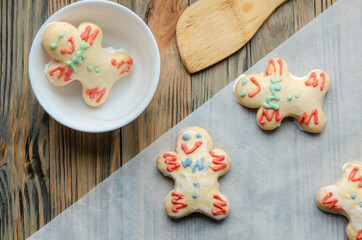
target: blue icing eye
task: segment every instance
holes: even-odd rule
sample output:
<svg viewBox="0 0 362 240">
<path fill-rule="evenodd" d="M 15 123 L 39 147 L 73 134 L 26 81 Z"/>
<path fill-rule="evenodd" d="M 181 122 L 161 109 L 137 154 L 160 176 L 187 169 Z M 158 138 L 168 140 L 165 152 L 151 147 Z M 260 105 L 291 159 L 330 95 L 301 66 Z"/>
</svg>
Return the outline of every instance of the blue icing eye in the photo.
<svg viewBox="0 0 362 240">
<path fill-rule="evenodd" d="M 354 193 L 352 193 L 351 196 L 352 199 L 355 199 L 356 198 L 356 194 Z"/>
<path fill-rule="evenodd" d="M 192 196 L 194 198 L 196 198 L 200 195 L 198 193 L 194 193 Z"/>
<path fill-rule="evenodd" d="M 183 140 L 187 141 L 191 139 L 189 138 L 191 138 L 189 134 L 184 134 L 183 136 Z"/>
<path fill-rule="evenodd" d="M 203 136 L 201 134 L 197 133 L 196 136 L 197 138 L 201 138 Z"/>
</svg>

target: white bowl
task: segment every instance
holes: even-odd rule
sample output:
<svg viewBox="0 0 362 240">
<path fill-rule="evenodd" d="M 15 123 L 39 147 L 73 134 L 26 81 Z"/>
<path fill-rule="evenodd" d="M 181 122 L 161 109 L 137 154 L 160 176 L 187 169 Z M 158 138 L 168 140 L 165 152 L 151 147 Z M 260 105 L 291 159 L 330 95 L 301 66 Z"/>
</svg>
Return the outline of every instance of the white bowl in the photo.
<svg viewBox="0 0 362 240">
<path fill-rule="evenodd" d="M 160 71 L 160 58 L 157 44 L 151 32 L 145 23 L 135 13 L 123 6 L 112 2 L 87 0 L 71 4 L 54 13 L 43 25 L 38 32 L 33 42 L 29 57 L 29 73 L 31 85 L 38 101 L 48 114 L 65 126 L 84 132 L 103 132 L 112 130 L 122 127 L 140 115 L 150 102 L 157 87 Z M 44 67 L 51 59 L 41 45 L 42 34 L 48 24 L 56 21 L 67 22 L 77 27 L 84 22 L 91 22 L 97 24 L 102 29 L 104 37 L 102 43 L 103 48 L 111 47 L 124 49 L 134 59 L 134 68 L 132 72 L 115 83 L 110 92 L 108 99 L 104 104 L 97 108 L 89 107 L 83 100 L 81 96 L 81 86 L 78 80 L 62 87 L 53 86 L 47 79 L 44 72 Z"/>
</svg>

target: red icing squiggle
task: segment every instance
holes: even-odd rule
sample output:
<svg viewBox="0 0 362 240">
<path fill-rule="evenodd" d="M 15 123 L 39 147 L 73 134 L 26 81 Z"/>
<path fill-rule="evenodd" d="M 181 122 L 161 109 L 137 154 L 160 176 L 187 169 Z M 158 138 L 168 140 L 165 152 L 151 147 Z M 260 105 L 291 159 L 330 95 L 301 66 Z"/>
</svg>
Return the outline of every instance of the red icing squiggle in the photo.
<svg viewBox="0 0 362 240">
<path fill-rule="evenodd" d="M 362 175 L 357 178 L 355 178 L 355 176 L 356 174 L 359 169 L 358 165 L 357 167 L 356 165 L 351 172 L 349 176 L 348 180 L 355 182 L 359 181 L 358 188 L 361 188 L 362 186 Z"/>
<path fill-rule="evenodd" d="M 280 77 L 282 74 L 282 68 L 283 66 L 282 59 L 278 59 L 279 68 L 280 72 Z"/>
<path fill-rule="evenodd" d="M 305 84 L 306 86 L 310 86 L 312 85 L 311 81 L 310 83 L 311 79 L 313 79 L 313 86 L 315 87 L 314 85 L 319 83 L 317 82 L 316 78 L 317 79 L 315 71 L 314 73 L 313 71 L 310 75 L 309 79 L 307 80 L 306 80 Z"/>
<path fill-rule="evenodd" d="M 122 60 L 118 63 L 117 68 L 118 69 L 124 64 L 124 60 Z"/>
<path fill-rule="evenodd" d="M 362 240 L 362 228 L 357 234 L 356 236 L 356 240 Z"/>
<path fill-rule="evenodd" d="M 126 62 L 127 64 L 125 68 L 124 68 L 120 74 L 121 75 L 125 73 L 130 71 L 130 66 L 132 65 L 133 61 L 134 60 L 130 59 Z"/>
<path fill-rule="evenodd" d="M 98 97 L 99 98 L 95 101 L 98 103 L 99 103 L 106 92 L 106 88 L 104 88 L 100 91 L 98 91 L 99 88 L 97 87 L 93 89 L 89 89 L 85 91 L 86 95 L 88 95 L 90 99 L 93 99 Z"/>
<path fill-rule="evenodd" d="M 64 49 L 66 48 L 61 48 L 60 52 L 63 54 L 69 53 L 67 54 L 72 54 L 75 48 L 75 43 L 74 45 L 73 37 L 71 37 L 66 41 L 71 43 L 71 49 L 69 50 Z"/>
<path fill-rule="evenodd" d="M 55 72 L 59 70 L 60 72 L 57 78 L 60 79 L 63 75 L 65 73 L 64 81 L 66 82 L 71 80 L 71 78 L 70 78 L 73 71 L 72 68 L 68 68 L 67 72 L 66 70 L 65 72 L 65 66 L 63 65 L 59 65 L 58 67 L 49 71 L 49 75 L 52 76 L 53 76 Z"/>
<path fill-rule="evenodd" d="M 58 77 L 56 78 L 60 79 L 64 73 L 65 69 L 65 65 L 60 65 L 56 68 L 51 70 L 49 70 L 49 75 L 52 76 L 53 76 L 55 72 L 59 70 L 60 71 Z"/>
<path fill-rule="evenodd" d="M 71 81 L 69 80 L 73 80 L 70 78 L 73 71 L 73 69 L 71 68 L 67 68 L 69 69 L 65 72 L 66 74 L 64 80 L 66 82 Z"/>
<path fill-rule="evenodd" d="M 217 166 L 210 166 L 211 169 L 215 171 L 218 171 L 223 169 L 226 168 L 227 165 L 225 161 L 224 163 L 225 157 L 224 155 L 217 155 L 212 151 L 209 152 L 209 154 L 213 157 L 217 157 L 211 161 Z"/>
<path fill-rule="evenodd" d="M 167 170 L 170 172 L 171 172 L 177 169 L 180 165 L 181 164 L 177 163 L 177 156 L 173 154 L 169 153 L 164 153 L 163 156 L 165 159 L 165 163 L 166 163 L 170 166 L 167 166 Z"/>
<path fill-rule="evenodd" d="M 193 147 L 193 148 L 189 150 L 186 144 L 182 144 L 181 147 L 183 151 L 187 154 L 189 154 L 193 152 L 199 147 L 202 145 L 202 141 L 197 141 Z"/>
<path fill-rule="evenodd" d="M 322 91 L 324 87 L 325 81 L 325 73 L 321 72 L 323 73 L 320 73 L 320 77 L 322 78 L 322 83 L 320 87 L 320 91 Z"/>
<path fill-rule="evenodd" d="M 117 66 L 117 69 L 119 69 L 122 65 L 127 64 L 125 68 L 121 71 L 120 75 L 121 75 L 125 73 L 130 71 L 130 68 L 133 62 L 133 60 L 131 57 L 130 59 L 126 61 L 122 60 L 121 61 L 117 63 L 116 59 L 111 59 L 111 63 L 113 66 Z"/>
<path fill-rule="evenodd" d="M 318 86 L 318 80 L 317 76 L 315 72 L 312 72 L 310 75 L 309 79 L 305 81 L 305 85 L 308 86 L 314 85 L 312 86 L 314 87 Z M 323 72 L 321 72 L 319 76 L 320 76 L 321 79 L 322 77 L 322 82 L 320 86 L 320 91 L 322 91 L 324 87 L 325 81 L 325 73 Z M 313 79 L 313 82 L 310 81 Z"/>
<path fill-rule="evenodd" d="M 223 214 L 227 214 L 227 210 L 223 207 L 227 205 L 227 202 L 222 199 L 221 198 L 219 195 L 215 194 L 214 193 L 213 198 L 214 198 L 220 201 L 221 202 L 214 202 L 213 205 L 221 210 L 212 210 L 212 214 L 217 215 Z"/>
<path fill-rule="evenodd" d="M 251 77 L 250 79 L 257 87 L 258 85 L 258 90 L 257 91 L 253 93 L 249 93 L 248 95 L 250 98 L 254 96 L 260 92 L 261 90 L 261 88 L 257 80 L 253 77 Z"/>
<path fill-rule="evenodd" d="M 176 205 L 179 204 L 179 205 L 172 208 L 173 213 L 174 212 L 178 212 L 178 208 L 179 209 L 189 206 L 188 205 L 187 203 L 178 201 L 179 200 L 184 198 L 184 195 L 180 193 L 174 192 L 172 192 L 172 196 L 175 196 L 175 198 L 173 198 L 172 197 L 171 202 Z"/>
<path fill-rule="evenodd" d="M 274 70 L 274 74 L 276 72 L 276 68 L 274 62 L 274 61 L 272 58 L 269 62 L 269 63 L 268 67 L 266 71 L 266 75 L 270 75 L 273 73 L 271 72 L 270 71 L 270 66 L 273 66 Z"/>
<path fill-rule="evenodd" d="M 334 193 L 330 192 L 324 197 L 323 202 L 323 204 L 329 204 L 328 208 L 331 209 L 337 210 L 341 210 L 343 208 L 340 206 L 335 206 L 335 205 L 338 201 L 337 197 L 330 200 L 327 200 L 333 196 L 333 194 Z"/>
<path fill-rule="evenodd" d="M 279 110 L 273 110 L 271 114 L 269 114 L 268 110 L 265 108 L 263 108 L 262 113 L 259 118 L 259 123 L 263 125 L 264 123 L 265 125 L 265 121 L 263 119 L 264 115 L 268 121 L 271 121 L 275 113 L 275 119 L 277 122 L 281 120 L 280 119 L 283 117 L 283 113 L 282 115 L 279 115 Z"/>
<path fill-rule="evenodd" d="M 302 123 L 309 124 L 310 121 L 313 115 L 314 115 L 314 120 L 315 124 L 318 124 L 319 123 L 318 116 L 318 110 L 316 109 L 314 109 L 308 117 L 308 115 L 305 111 L 302 116 L 298 121 L 299 124 L 304 124 Z"/>
<path fill-rule="evenodd" d="M 84 31 L 85 32 L 82 32 L 80 36 L 82 40 L 86 41 L 87 43 L 89 38 L 89 44 L 92 45 L 94 40 L 96 37 L 99 31 L 98 29 L 94 30 L 94 31 L 90 36 L 89 34 L 91 30 L 91 26 L 89 25 L 87 25 Z"/>
</svg>

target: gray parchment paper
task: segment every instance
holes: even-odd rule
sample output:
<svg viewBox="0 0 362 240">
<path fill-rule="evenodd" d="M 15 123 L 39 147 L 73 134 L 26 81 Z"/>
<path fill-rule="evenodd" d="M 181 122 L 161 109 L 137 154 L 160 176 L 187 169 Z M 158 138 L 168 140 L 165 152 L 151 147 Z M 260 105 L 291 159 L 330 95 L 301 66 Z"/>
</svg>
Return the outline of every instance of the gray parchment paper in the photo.
<svg viewBox="0 0 362 240">
<path fill-rule="evenodd" d="M 256 110 L 247 109 L 236 102 L 232 93 L 232 83 L 226 87 L 210 100 L 77 202 L 32 236 L 30 240 L 41 239 L 227 239 L 346 239 L 345 230 L 347 220 L 343 217 L 322 212 L 315 205 L 315 194 L 320 187 L 335 183 L 341 175 L 342 166 L 347 162 L 361 159 L 361 105 L 362 101 L 361 92 L 362 2 L 358 0 L 340 0 L 245 73 L 261 73 L 269 59 L 275 57 L 282 57 L 287 63 L 291 72 L 297 76 L 303 76 L 313 69 L 319 68 L 328 73 L 331 79 L 331 88 L 324 101 L 323 108 L 328 122 L 322 134 L 310 134 L 302 131 L 290 120 L 284 120 L 281 127 L 271 132 L 262 131 L 256 124 Z M 215 221 L 200 214 L 194 214 L 179 220 L 172 220 L 164 213 L 164 199 L 173 187 L 173 181 L 163 176 L 156 167 L 156 157 L 163 152 L 174 150 L 177 133 L 182 129 L 194 125 L 202 127 L 209 131 L 213 138 L 215 147 L 225 150 L 231 158 L 231 170 L 220 179 L 220 190 L 229 200 L 231 208 L 229 216 L 224 221 Z"/>
</svg>

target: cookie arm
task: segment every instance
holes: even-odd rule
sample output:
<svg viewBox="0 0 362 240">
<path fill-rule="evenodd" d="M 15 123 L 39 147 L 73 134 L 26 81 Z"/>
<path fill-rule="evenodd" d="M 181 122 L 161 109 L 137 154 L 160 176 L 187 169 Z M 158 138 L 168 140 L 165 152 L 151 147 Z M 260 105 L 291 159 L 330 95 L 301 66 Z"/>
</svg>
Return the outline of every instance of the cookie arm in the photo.
<svg viewBox="0 0 362 240">
<path fill-rule="evenodd" d="M 170 176 L 173 172 L 178 171 L 180 166 L 181 166 L 179 157 L 178 156 L 175 152 L 166 152 L 157 157 L 157 166 L 160 171 L 166 176 Z"/>
<path fill-rule="evenodd" d="M 303 106 L 304 112 L 292 114 L 299 124 L 301 128 L 302 128 L 306 131 L 311 132 L 321 132 L 324 128 L 326 124 L 326 119 L 323 111 L 322 106 L 323 99 L 330 87 L 330 80 L 329 76 L 325 73 L 321 71 L 317 70 L 309 73 L 304 82 L 305 87 L 309 89 L 314 95 L 316 100 L 315 104 L 304 104 Z"/>
<path fill-rule="evenodd" d="M 316 198 L 316 202 L 318 206 L 322 211 L 335 213 L 342 214 L 343 216 L 342 207 L 338 204 L 339 200 L 336 195 L 336 193 L 332 191 L 334 187 L 330 186 L 326 186 L 328 187 L 321 188 L 317 193 Z"/>
<path fill-rule="evenodd" d="M 219 149 L 212 149 L 209 153 L 212 159 L 211 164 L 210 162 L 210 167 L 213 172 L 217 172 L 219 175 L 220 176 L 224 175 L 230 168 L 230 159 L 229 157 L 223 150 Z"/>
<path fill-rule="evenodd" d="M 60 62 L 55 60 L 54 60 L 48 64 L 46 69 L 45 69 L 47 77 L 50 83 L 56 86 L 63 86 L 71 82 L 76 79 L 71 68 Z"/>
<path fill-rule="evenodd" d="M 321 97 L 325 97 L 324 96 L 328 91 L 330 87 L 330 79 L 328 75 L 324 72 L 319 70 L 315 70 L 317 71 L 310 72 L 307 76 L 304 82 L 305 86 L 315 88 L 319 90 L 321 94 Z"/>
</svg>

